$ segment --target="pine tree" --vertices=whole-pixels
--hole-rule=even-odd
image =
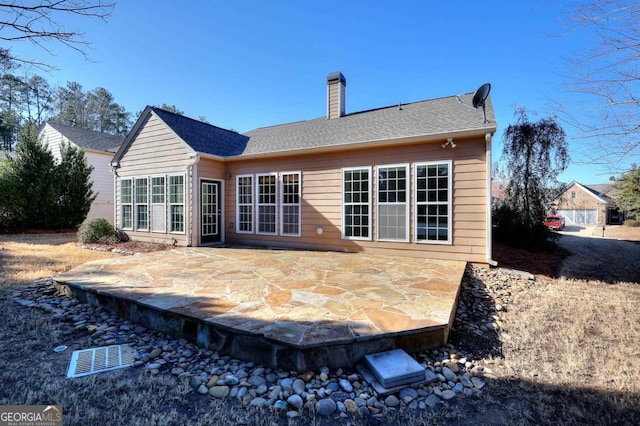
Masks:
[[[92,183],[90,180],[91,173],[94,168],[87,163],[84,153],[81,149],[72,146],[68,144],[63,144],[61,148],[61,161],[57,168],[57,181],[60,186],[58,192],[59,196],[57,206],[57,225],[64,228],[79,226],[84,221],[97,194],[92,191]]]
[[[0,209],[5,210],[5,226],[9,225],[21,228],[45,228],[51,226],[54,215],[53,207],[57,201],[58,184],[56,180],[56,163],[51,151],[38,140],[38,133],[35,125],[27,125],[20,131],[15,158],[5,158],[2,175],[2,189],[4,193],[0,201]]]

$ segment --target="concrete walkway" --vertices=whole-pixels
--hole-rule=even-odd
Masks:
[[[466,264],[458,261],[437,261],[419,258],[326,252],[237,248],[181,248],[172,250],[90,262],[54,278],[64,290],[90,303],[103,305],[146,326],[191,340],[241,359],[252,360],[276,367],[306,369],[354,364],[367,354],[400,346],[411,353],[445,344],[453,320],[462,278]]]

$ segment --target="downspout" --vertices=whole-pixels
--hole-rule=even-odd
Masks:
[[[118,175],[117,170],[119,168],[119,164],[115,164],[111,163],[111,167],[110,168],[111,172],[114,176],[113,181],[113,195],[114,199],[113,200],[113,222],[114,228],[118,228],[118,224],[117,205],[116,201],[117,195],[117,179]]]
[[[200,153],[196,153],[188,156],[193,160],[187,165],[186,176],[189,190],[187,206],[185,214],[185,220],[186,244],[188,247],[192,246],[192,222],[191,218],[193,209],[193,179],[191,178],[193,171],[194,166],[196,166],[200,159]]]
[[[492,201],[492,179],[491,175],[492,169],[491,144],[493,133],[485,133],[486,151],[486,186],[487,190],[486,197],[486,215],[487,219],[486,238],[486,260],[489,265],[493,266],[497,266],[498,263],[492,259],[492,213],[491,209]]]

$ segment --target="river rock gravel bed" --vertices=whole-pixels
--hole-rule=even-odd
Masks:
[[[189,384],[192,391],[204,397],[234,401],[243,406],[266,407],[280,411],[288,418],[301,416],[307,410],[322,416],[382,416],[387,412],[400,409],[419,410],[437,410],[441,404],[461,403],[467,399],[480,399],[481,395],[491,391],[491,380],[496,377],[494,369],[500,367],[482,359],[499,353],[500,332],[502,316],[508,309],[514,295],[536,283],[532,274],[498,268],[490,269],[469,266],[464,276],[458,308],[449,344],[441,348],[412,355],[425,369],[428,382],[420,385],[409,386],[397,392],[381,395],[353,368],[347,366],[334,370],[326,368],[304,372],[279,370],[225,356],[181,339],[176,339],[133,323],[101,308],[88,305],[58,294],[51,279],[39,279],[29,286],[15,290],[13,300],[21,305],[46,311],[55,319],[69,324],[78,331],[88,333],[88,347],[127,344],[134,348],[136,356],[135,366],[151,376],[171,375]]]

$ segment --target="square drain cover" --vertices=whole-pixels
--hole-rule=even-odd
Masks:
[[[103,347],[74,351],[71,358],[67,375],[67,378],[74,378],[122,368],[129,367],[135,362],[134,350],[129,345],[112,345],[114,346]]]
[[[405,352],[400,349],[397,349],[386,352],[368,355],[365,356],[365,362],[373,374],[385,388],[408,384],[425,380],[426,373],[424,368]]]

